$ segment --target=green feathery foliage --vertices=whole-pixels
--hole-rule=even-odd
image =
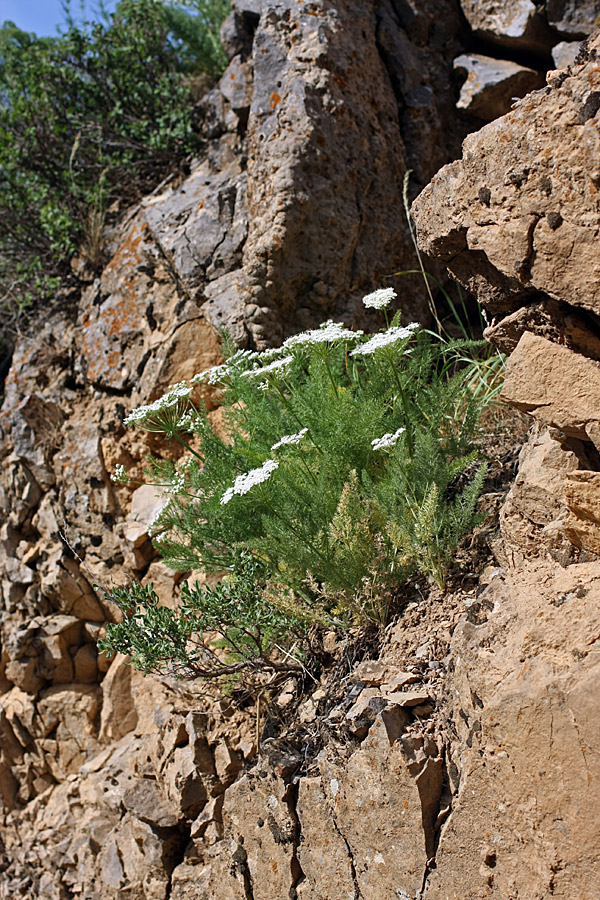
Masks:
[[[184,588],[179,612],[161,610],[143,588],[131,587],[115,598],[126,614],[123,624],[110,626],[102,648],[128,653],[145,672],[169,659],[190,671],[203,671],[197,652],[204,658],[203,632],[219,632],[226,667],[250,664],[261,669],[267,659],[289,665],[312,625],[386,624],[401,582],[416,572],[427,576],[444,589],[460,539],[478,520],[476,505],[487,469],[474,445],[483,400],[471,391],[472,372],[464,357],[473,341],[444,342],[414,324],[401,328],[398,314],[388,328],[370,337],[331,322],[286,340],[281,348],[260,353],[236,349],[226,342],[226,363],[172,387],[161,399],[132,411],[124,422],[178,441],[187,451],[179,460],[151,458],[146,475],[169,500],[150,527],[165,564],[178,571],[231,572],[213,592],[198,585]],[[219,386],[227,434],[223,438],[211,425],[205,409],[191,400],[195,384]],[[395,292],[383,289],[364,299],[366,307],[384,308]],[[118,467],[114,481],[128,481],[124,467]]]

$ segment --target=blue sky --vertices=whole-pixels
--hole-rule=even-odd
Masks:
[[[64,24],[64,15],[61,0],[0,0],[0,24],[6,20],[12,20],[20,29],[42,36],[53,36],[57,34],[57,26]],[[97,0],[84,0],[85,16],[92,20],[99,18]],[[81,0],[72,0],[71,7],[74,16],[79,19],[81,15]],[[109,11],[113,10],[116,4],[116,0],[105,0],[105,5]]]

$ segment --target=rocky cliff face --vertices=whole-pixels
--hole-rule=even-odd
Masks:
[[[231,65],[196,110],[204,145],[188,176],[166,182],[109,235],[110,263],[61,313],[44,318],[16,347],[1,409],[0,895],[13,897],[247,900],[374,898],[589,898],[595,896],[600,850],[590,795],[600,769],[600,736],[593,702],[598,682],[600,499],[598,275],[594,252],[599,226],[595,185],[598,153],[597,41],[589,44],[576,66],[550,74],[549,85],[508,110],[514,94],[536,88],[552,48],[579,43],[594,26],[595,4],[477,4],[427,0],[304,2],[237,0],[222,30]],[[108,477],[118,462],[137,472],[152,441],[123,432],[122,413],[219,360],[218,326],[225,325],[240,346],[266,347],[301,327],[332,317],[360,325],[360,297],[390,272],[415,267],[401,198],[404,173],[411,168],[413,193],[459,154],[463,136],[504,111],[508,114],[467,138],[462,159],[443,168],[421,195],[414,210],[421,244],[470,288],[494,317],[488,336],[511,355],[504,394],[539,423],[521,454],[518,477],[502,510],[496,561],[477,585],[408,611],[389,635],[384,655],[349,674],[335,700],[326,682],[298,710],[304,738],[292,744],[264,739],[257,754],[256,712],[169,679],[142,678],[118,658],[109,666],[94,647],[111,613],[92,587],[137,577],[154,581],[165,603],[173,599],[174,579],[157,559],[146,532],[159,502],[152,489],[115,486]],[[406,317],[427,317],[421,284],[398,281]],[[476,80],[491,59],[502,76]],[[456,71],[470,73],[462,89],[451,73]]]

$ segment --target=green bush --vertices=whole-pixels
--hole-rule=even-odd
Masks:
[[[239,608],[255,622],[258,611],[276,609],[298,622],[342,625],[387,622],[401,583],[414,573],[426,574],[443,590],[459,540],[477,522],[476,505],[486,470],[474,445],[481,405],[470,389],[473,365],[462,362],[466,342],[443,342],[414,324],[402,328],[397,315],[388,328],[370,337],[330,322],[287,340],[280,349],[259,353],[229,349],[227,362],[195,377],[193,382],[221,387],[227,433],[223,438],[212,427],[205,410],[191,402],[193,384],[179,383],[156,402],[132,411],[125,422],[178,441],[188,451],[179,460],[151,458],[147,471],[150,481],[166,492],[170,499],[151,527],[155,543],[167,565],[178,571],[238,572],[239,553],[249,554],[263,569],[262,601],[250,608],[238,595]],[[366,306],[385,307],[394,293],[385,289],[365,298]],[[121,644],[112,625],[105,646],[131,653],[132,645]],[[127,482],[127,474],[120,466],[113,479]],[[283,622],[274,625],[285,645]],[[183,614],[183,623],[190,623],[189,610]]]
[[[100,241],[105,212],[115,198],[124,206],[155,185],[197,144],[191,123],[189,73],[204,70],[216,77],[226,63],[216,30],[226,12],[224,0],[198,0],[193,11],[176,10],[158,0],[121,0],[113,14],[100,23],[77,26],[71,18],[67,32],[58,38],[39,38],[21,31],[7,21],[0,30],[0,296],[7,294],[17,312],[36,298],[56,291],[58,277],[69,272],[69,259],[82,248],[92,266],[101,263]]]
[[[248,553],[240,552],[236,558],[234,570],[213,588],[197,583],[183,585],[180,609],[175,611],[160,604],[152,585],[141,586],[136,584],[110,592],[110,599],[120,607],[123,613],[122,622],[108,626],[108,637],[98,643],[99,650],[111,655],[116,651],[128,654],[135,668],[146,673],[160,673],[166,669],[189,677],[211,679],[239,677],[266,671],[272,676],[302,672],[298,659],[304,643],[306,624],[295,612],[268,602],[265,567]],[[287,652],[278,647],[282,634],[286,634]],[[207,632],[213,636],[212,647],[205,643],[204,636]]]

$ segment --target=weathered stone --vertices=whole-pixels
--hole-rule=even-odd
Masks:
[[[446,119],[451,96],[445,60],[427,39],[427,31],[444,21],[444,33],[438,36],[450,47],[458,22],[450,4],[427,6],[417,12],[406,4],[393,11],[388,6],[378,11],[379,25],[371,5],[348,1],[314,7],[282,0],[261,17],[253,42],[254,88],[248,126],[248,201],[251,214],[244,258],[249,303],[265,311],[248,326],[260,347],[281,339],[283,334],[331,316],[362,316],[361,296],[388,272],[391,258],[397,267],[413,268],[413,253],[405,225],[401,203],[389,203],[389,196],[402,197],[402,178],[407,167],[403,147],[420,147],[418,152],[409,151],[409,162],[419,180],[429,178],[445,151],[431,136]],[[423,287],[416,282],[403,281],[403,306],[406,320],[424,314]],[[423,47],[418,43],[419,23],[425,26]],[[448,133],[455,132],[456,126],[448,124]],[[413,28],[414,42],[407,36]],[[399,115],[397,97],[402,97]]]
[[[572,69],[570,76],[553,79],[551,88],[528,95],[509,113],[465,140],[462,159],[441,170],[412,206],[420,245],[427,253],[442,258],[456,277],[471,288],[492,313],[508,312],[548,296],[596,314],[600,313],[600,268],[597,261],[597,242],[600,231],[600,208],[598,204],[600,141],[597,118],[600,76],[593,56],[600,45],[600,37],[593,38],[583,61]]]
[[[541,336],[557,344],[563,345],[584,356],[600,362],[600,333],[590,328],[584,312],[565,303],[548,299],[524,307],[504,317],[485,329],[484,337],[499,348],[503,353],[510,354],[514,351],[522,335],[527,331]]]
[[[171,384],[181,381],[189,381],[197,374],[209,368],[222,360],[219,336],[210,315],[206,316],[206,303],[201,314],[193,315],[177,326],[161,348],[157,366],[148,365],[144,380],[144,389],[148,388],[148,398],[158,396],[167,391]],[[194,398],[201,397],[208,407],[212,408],[211,396],[213,391],[206,386],[195,387]],[[218,283],[221,279],[217,279],[204,290],[209,296],[209,287]]]
[[[150,302],[149,294],[152,283],[148,273],[156,264],[156,250],[146,225],[136,219],[118,247],[117,251],[103,273],[100,283],[95,283],[88,290],[80,316],[83,353],[86,365],[86,376],[93,385],[120,390],[131,386],[136,375],[136,369],[143,352],[144,332],[150,333],[150,325],[145,314]]]
[[[142,485],[133,492],[129,514],[122,528],[123,539],[131,555],[130,562],[136,570],[143,568],[149,564],[156,554],[150,540],[149,529],[154,520],[165,507],[169,498],[162,489],[151,485]]]
[[[549,24],[562,35],[567,35],[572,38],[584,38],[593,33],[600,23],[600,3],[596,0],[546,0],[545,11]]]
[[[565,500],[569,515],[562,524],[562,529],[567,538],[577,546],[591,551],[596,554],[600,555],[600,472],[592,471],[570,472],[565,483]]]
[[[77,683],[86,684],[92,684],[96,682],[98,674],[97,657],[98,656],[96,648],[93,644],[85,644],[78,649],[73,658],[74,675],[74,679]]]
[[[248,309],[246,305],[247,289],[244,271],[239,269],[221,276],[208,284],[204,289],[204,294],[207,299],[203,307],[203,311],[216,329],[225,329],[237,345],[242,348],[247,347],[249,336],[247,321],[248,317]]]
[[[356,897],[353,873],[353,861],[350,849],[336,822],[336,798],[328,791],[322,777],[302,778],[299,786],[297,812],[302,827],[303,841],[299,849],[299,858],[306,880],[301,886],[299,896],[303,899]]]
[[[488,3],[481,0],[461,0],[461,7],[471,27],[477,36],[506,48],[524,50],[543,54],[549,50],[553,42],[553,36],[536,3],[531,0],[503,0]]]
[[[104,744],[118,740],[135,728],[138,721],[138,717],[131,692],[131,683],[132,669],[123,655],[119,654],[112,663],[108,672],[102,683],[102,704],[99,735],[99,741]]]
[[[242,60],[240,56],[235,56],[231,61],[219,83],[219,88],[222,95],[229,103],[231,107],[238,115],[244,111],[247,112],[250,108],[252,96],[252,72],[249,63]]]
[[[558,433],[537,428],[520,453],[518,472],[500,514],[501,531],[504,543],[504,551],[515,564],[526,558],[537,557],[542,549],[560,553],[565,564],[572,557],[572,549],[565,540],[560,527],[567,514],[565,498],[566,483],[570,474],[578,470],[580,463],[576,453],[563,447]]]
[[[263,900],[278,900],[289,895],[291,887],[298,881],[299,871],[295,853],[295,842],[297,838],[297,827],[290,805],[290,789],[284,782],[265,771],[253,770],[235,782],[226,794],[223,810],[223,819],[225,832],[222,853],[226,869],[217,868],[212,872],[211,888],[214,893],[207,896],[240,897],[248,896],[243,892],[244,878],[250,878],[252,884],[260,885],[260,895]]]
[[[208,158],[195,167],[191,174],[180,187],[169,186],[163,191],[154,195],[144,203],[143,218],[165,256],[170,260],[178,277],[191,295],[196,296],[207,275],[209,280],[237,267],[241,259],[241,250],[247,235],[246,205],[246,178],[233,151],[236,144],[232,143],[223,152],[219,167],[216,171]]]
[[[410,690],[408,691],[398,691],[392,692],[386,695],[386,699],[390,702],[402,707],[415,707],[421,704],[424,704],[431,699],[430,694],[427,690]]]
[[[226,741],[221,741],[213,751],[214,762],[216,774],[219,779],[222,783],[227,785],[234,781],[237,775],[242,768],[242,762],[236,752],[231,749]]]
[[[203,772],[199,770],[194,757],[194,747],[188,746],[175,748],[169,762],[164,769],[164,783],[168,797],[180,816],[184,816],[189,819],[195,819],[208,801],[208,795],[203,776]]]
[[[600,771],[600,732],[594,705],[600,670],[595,644],[600,624],[600,569],[598,564],[572,565],[565,570],[548,560],[536,560],[495,580],[482,597],[482,614],[475,622],[461,621],[452,640],[452,655],[459,663],[448,687],[457,693],[453,722],[465,749],[450,762],[460,770],[460,782],[452,803],[452,811],[441,832],[435,868],[429,875],[424,896],[428,900],[463,900],[467,897],[528,898],[550,894],[560,897],[592,897],[597,888],[595,872],[600,853],[599,832],[589,824],[595,813],[585,799]]]
[[[552,48],[552,57],[556,69],[560,69],[567,68],[573,65],[581,49],[581,42],[575,41],[561,41]]]
[[[52,553],[40,568],[41,574],[41,593],[52,602],[59,611],[70,614],[80,619],[88,619],[94,621],[103,621],[104,615],[101,607],[94,594],[92,589],[80,572],[76,563],[66,557],[61,548]]]
[[[60,634],[43,638],[43,653],[39,668],[40,674],[49,681],[55,684],[65,684],[74,681],[74,673],[73,664],[64,638]]]
[[[98,710],[99,690],[91,685],[70,684],[69,686],[60,685],[44,690],[37,707],[41,719],[43,736],[55,731],[57,755],[53,772],[58,781],[68,774],[77,772],[86,758],[89,747],[96,735],[96,717]]]
[[[522,336],[509,361],[501,395],[504,401],[531,415],[539,422],[558,428],[568,436],[585,440],[593,440],[588,428],[593,433],[600,420],[600,366],[569,349],[526,331]]]
[[[503,115],[509,111],[515,99],[520,98],[531,91],[543,87],[546,79],[542,73],[506,60],[499,60],[477,54],[465,54],[455,58],[454,67],[461,75],[466,76],[466,80],[462,86],[457,106],[482,119],[490,121]]]
[[[370,727],[374,722],[377,715],[387,704],[387,700],[383,696],[378,688],[365,688],[359,695],[344,717],[344,723],[357,738],[362,739],[367,733]]]
[[[135,779],[122,796],[122,802],[127,810],[140,820],[158,828],[166,828],[176,826],[180,818],[176,805],[165,797],[153,779]]]
[[[436,746],[430,742],[426,748],[422,738],[411,738],[406,730],[411,715],[396,706],[381,713],[359,750],[346,758],[337,760],[334,754],[324,754],[321,763],[321,788],[323,799],[319,798],[319,811],[313,810],[313,818],[318,817],[319,825],[311,824],[312,845],[300,847],[299,858],[307,878],[318,891],[322,886],[332,891],[331,897],[343,896],[333,892],[333,885],[347,878],[347,865],[352,867],[361,896],[386,897],[402,891],[408,897],[416,896],[421,887],[428,859],[433,851],[435,822],[438,814],[442,779],[442,761]],[[331,843],[336,864],[329,869],[327,851]],[[300,822],[304,834],[303,806],[299,804]],[[340,836],[347,850],[346,860],[342,851]],[[316,834],[320,825],[321,837]]]

